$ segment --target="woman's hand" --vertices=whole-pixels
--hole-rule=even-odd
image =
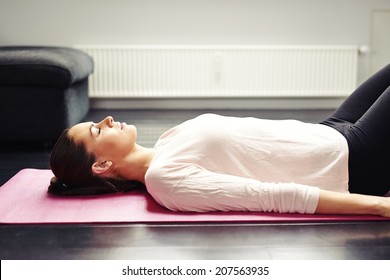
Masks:
[[[380,211],[379,215],[390,218],[390,197],[379,197],[380,201],[381,199],[380,206]]]
[[[320,190],[320,195],[318,204],[315,213],[318,214],[359,214],[378,215],[390,218],[390,198],[366,195],[345,193],[341,193],[323,190]]]

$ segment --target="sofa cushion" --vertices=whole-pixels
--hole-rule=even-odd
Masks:
[[[20,46],[9,46],[7,47],[0,47],[0,85],[13,86],[45,86],[61,88],[67,88],[72,84],[86,78],[93,70],[93,60],[89,55],[77,49],[61,47]]]

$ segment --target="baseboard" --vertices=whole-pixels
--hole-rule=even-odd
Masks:
[[[181,99],[177,98],[150,98],[146,99],[132,98],[120,98],[116,99],[108,98],[91,98],[90,103],[91,108],[96,109],[180,109],[262,109],[332,109],[336,108],[344,101],[345,97],[326,97],[322,98],[317,97],[313,98],[185,98]]]

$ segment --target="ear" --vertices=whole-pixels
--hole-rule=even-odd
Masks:
[[[112,161],[106,160],[108,161],[96,162],[92,165],[92,172],[95,174],[102,174],[106,172],[112,167],[113,163]]]

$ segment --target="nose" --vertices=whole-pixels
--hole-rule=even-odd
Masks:
[[[98,125],[100,126],[103,125],[107,125],[108,127],[112,127],[114,123],[114,120],[112,116],[108,116],[105,118],[100,122],[99,123]]]

